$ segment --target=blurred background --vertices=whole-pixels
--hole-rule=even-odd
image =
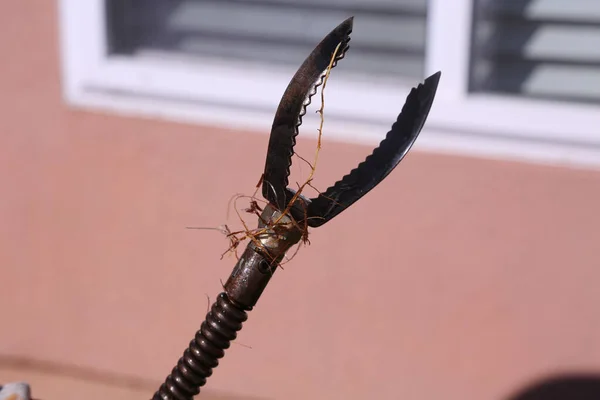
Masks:
[[[43,399],[147,399],[158,388],[194,334],[235,263],[233,255],[219,259],[229,243],[219,232],[185,229],[191,227],[239,226],[227,204],[235,193],[251,194],[261,174],[274,111],[292,74],[320,39],[348,16],[356,16],[349,55],[333,71],[327,87],[323,144],[315,185],[324,189],[356,165],[382,139],[399,112],[410,88],[435,71],[442,70],[442,81],[429,119],[416,145],[396,171],[368,195],[325,226],[311,231],[311,243],[276,275],[199,398],[230,399],[600,399],[599,233],[600,171],[600,3],[596,0],[314,0],[128,0],[23,0],[3,3],[0,75],[0,259],[1,277],[0,382],[30,381],[34,396]],[[296,150],[306,158],[315,154],[317,117],[311,112],[303,125]],[[307,166],[294,170],[293,180],[307,179]]]

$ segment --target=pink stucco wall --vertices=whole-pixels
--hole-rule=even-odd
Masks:
[[[329,224],[311,233],[312,244],[276,275],[233,346],[207,385],[207,392],[231,394],[235,398],[294,399],[503,399],[534,379],[560,371],[600,372],[600,240],[600,173],[412,152],[393,174],[365,198]],[[133,382],[141,385],[133,398],[148,398],[172,366],[201,322],[207,307],[207,294],[213,299],[234,264],[233,258],[218,259],[228,242],[216,232],[185,230],[186,226],[215,226],[226,222],[227,202],[237,192],[251,193],[263,167],[267,135],[74,111],[61,100],[55,1],[21,0],[4,3],[0,17],[0,215],[0,277],[1,281],[0,380],[30,379],[39,398],[52,399],[65,391],[56,385],[71,384],[87,399],[101,398],[104,389]],[[368,147],[325,142],[317,182],[332,182],[369,152]],[[315,144],[304,140],[299,149],[308,154]]]

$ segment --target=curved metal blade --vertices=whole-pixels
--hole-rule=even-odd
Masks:
[[[428,78],[423,83],[412,89],[400,114],[383,141],[369,156],[346,176],[322,193],[308,205],[308,226],[317,227],[323,225],[366,194],[384,179],[400,162],[412,146],[419,134],[426,120],[432,105],[437,89],[441,73],[440,71]]]
[[[340,24],[321,41],[303,63],[289,83],[278,107],[272,126],[263,178],[262,187],[263,196],[281,210],[285,209],[293,194],[287,188],[291,163],[299,127],[302,122],[302,117],[306,112],[306,108],[322,82],[327,68],[338,44],[342,43],[333,65],[343,58],[347,50],[353,25],[353,16]]]

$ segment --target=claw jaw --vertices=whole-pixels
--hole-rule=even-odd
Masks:
[[[273,122],[266,159],[262,191],[265,198],[270,202],[283,210],[292,198],[287,187],[298,129],[302,122],[302,117],[306,114],[306,110],[318,88],[322,84],[325,73],[340,42],[343,47],[338,53],[334,65],[343,58],[347,50],[353,25],[353,16],[344,21],[333,30],[320,42],[306,59],[297,71],[286,88],[276,112]]]

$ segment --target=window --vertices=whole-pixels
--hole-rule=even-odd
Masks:
[[[358,20],[352,40],[352,56],[343,62],[344,69],[355,73],[383,75],[387,79],[410,78],[414,81],[422,79],[424,68],[427,0],[371,0],[367,3],[359,0],[278,0],[173,0],[166,2],[162,0],[107,0],[108,46],[110,54],[145,56],[186,56],[197,59],[210,58],[230,63],[283,66],[295,71],[325,34],[342,21],[352,15]]]
[[[600,3],[596,0],[571,0],[566,7],[561,0],[174,0],[167,2],[157,0],[60,0],[64,98],[72,105],[188,121],[268,131],[280,97],[297,67],[322,37],[346,17],[355,15],[355,26],[348,55],[337,67],[328,85],[326,132],[331,138],[375,144],[382,139],[399,112],[410,88],[434,71],[442,70],[442,80],[430,118],[415,148],[473,154],[481,156],[600,165]]]
[[[470,67],[470,90],[475,93],[504,93],[535,98],[600,103],[600,4],[593,0],[504,1],[476,0],[475,4]]]

